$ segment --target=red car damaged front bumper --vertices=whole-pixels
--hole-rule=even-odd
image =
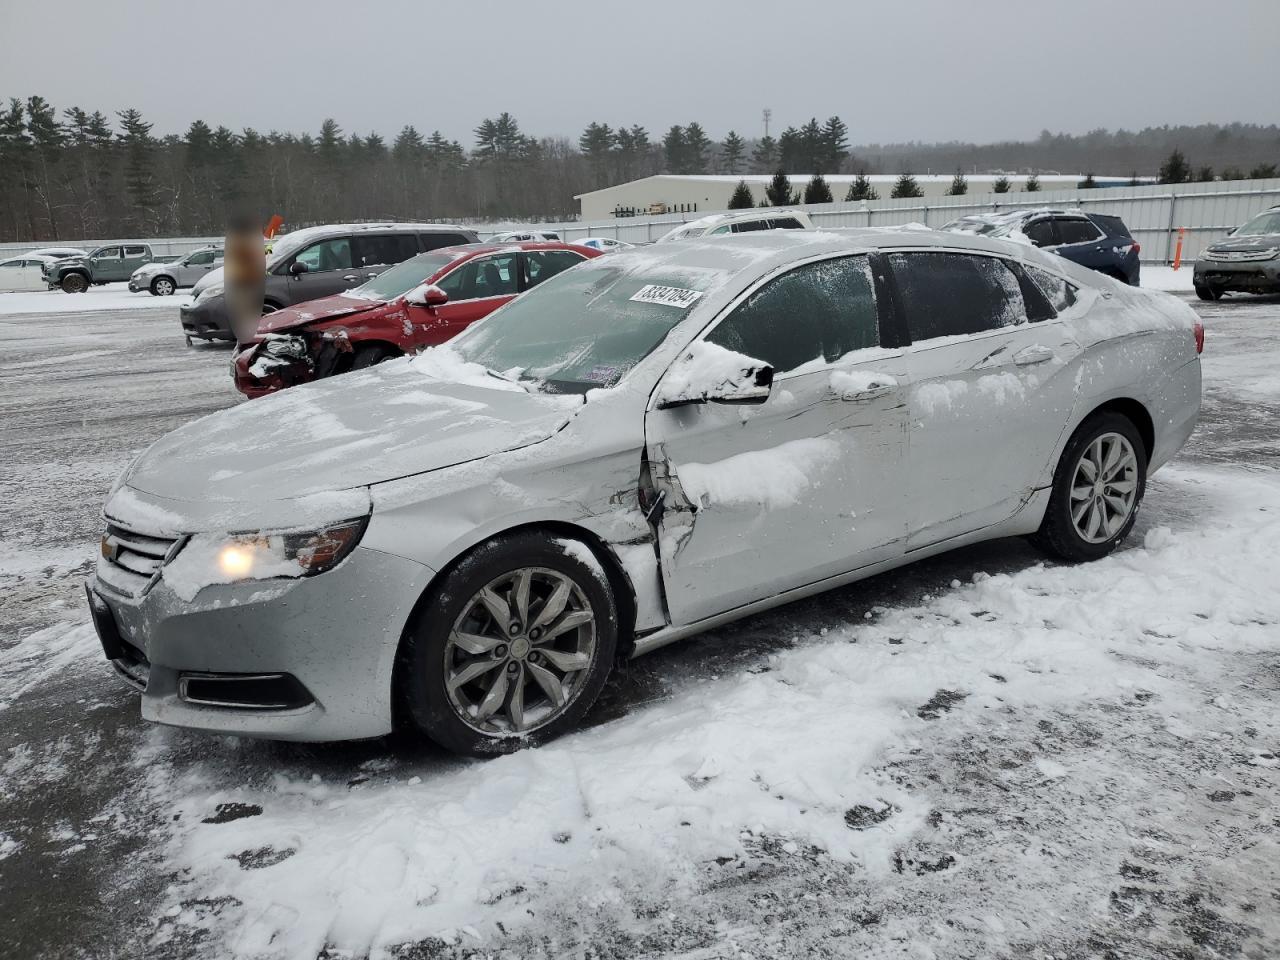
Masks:
[[[307,338],[296,335],[266,334],[250,344],[238,346],[232,358],[233,376],[236,388],[248,398],[256,398],[301,383],[317,379],[316,366]]]

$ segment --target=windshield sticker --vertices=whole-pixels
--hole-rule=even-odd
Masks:
[[[646,285],[628,299],[635,302],[660,304],[683,309],[690,307],[702,296],[702,292],[682,288],[658,285]]]

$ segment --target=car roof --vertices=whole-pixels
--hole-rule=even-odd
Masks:
[[[513,241],[509,242],[485,242],[465,244],[459,244],[428,251],[417,256],[441,254],[450,255],[454,260],[469,259],[494,252],[515,251],[562,250],[570,250],[574,252],[581,252],[574,243],[563,241]]]
[[[391,232],[408,230],[434,232],[432,231],[472,232],[467,228],[453,224],[386,221],[388,222],[327,224],[303,228],[273,237],[277,243],[287,238],[296,239],[306,239],[321,238],[335,234],[354,233]]]

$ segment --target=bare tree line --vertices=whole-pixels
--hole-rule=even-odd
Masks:
[[[74,106],[60,110],[36,95],[0,108],[0,241],[217,234],[231,207],[282,214],[291,227],[313,222],[386,218],[450,220],[567,218],[578,212],[574,195],[614,183],[660,173],[869,173],[967,169],[1068,170],[1074,172],[1155,173],[1171,149],[1179,148],[1203,162],[1239,172],[1280,160],[1280,127],[1245,125],[1152,128],[1137,133],[1096,131],[1080,136],[1045,133],[1026,143],[849,145],[849,128],[838,116],[788,127],[777,137],[747,138],[732,130],[716,142],[699,122],[673,126],[657,137],[640,125],[589,124],[577,139],[529,136],[508,112],[478,124],[471,145],[407,125],[389,142],[377,133],[347,133],[334,119],[325,120],[317,134],[229,129],[194,120],[183,135],[156,136],[139,110],[121,110],[112,118]]]

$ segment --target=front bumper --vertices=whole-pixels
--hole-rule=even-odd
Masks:
[[[1253,261],[1221,261],[1196,259],[1192,279],[1196,285],[1211,287],[1218,290],[1263,293],[1280,291],[1280,257],[1271,260]]]
[[[427,566],[380,551],[359,547],[333,570],[310,578],[268,580],[206,586],[190,601],[181,600],[161,577],[137,597],[122,596],[94,573],[87,585],[91,610],[107,657],[125,680],[142,692],[142,718],[164,724],[227,734],[285,740],[328,741],[377,737],[392,730],[392,675],[399,642],[414,605],[434,574]],[[208,690],[212,682],[260,681],[266,691],[293,690],[294,695],[268,707],[213,705]]]
[[[272,356],[267,351],[266,340],[261,339],[237,349],[232,359],[232,369],[235,386],[244,396],[253,399],[302,383],[316,379],[315,363],[308,353],[305,339],[297,337],[301,355],[296,357]]]
[[[216,296],[208,300],[182,305],[179,310],[182,329],[187,336],[209,340],[234,341],[235,337],[223,297]]]

